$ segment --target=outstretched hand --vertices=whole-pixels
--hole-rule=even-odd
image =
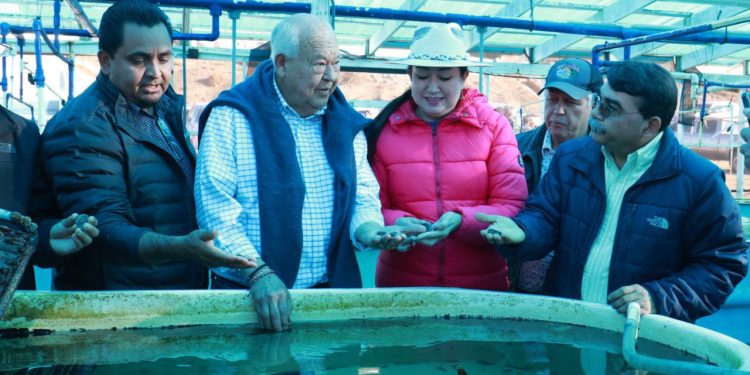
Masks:
[[[490,215],[482,213],[477,213],[476,218],[478,221],[491,224],[488,228],[480,231],[480,233],[485,240],[492,245],[515,244],[519,244],[525,240],[525,232],[511,219],[507,217],[498,215]]]
[[[234,268],[254,268],[258,265],[255,260],[233,255],[225,252],[214,246],[213,240],[218,236],[218,232],[214,230],[202,229],[198,229],[181,238],[181,251],[183,252],[185,260],[197,263],[209,268],[223,267]]]
[[[410,237],[415,236],[425,231],[425,226],[418,224],[412,224],[383,226],[373,223],[365,223],[358,228],[355,234],[358,241],[367,247],[378,249],[395,249]]]
[[[450,211],[446,212],[425,232],[416,237],[416,242],[428,247],[432,246],[448,237],[452,232],[459,228],[462,221],[462,216],[458,213]]]
[[[63,256],[78,252],[92,243],[93,239],[99,235],[99,231],[97,227],[98,223],[97,219],[93,216],[81,215],[75,213],[55,224],[50,230],[50,248],[57,254]]]

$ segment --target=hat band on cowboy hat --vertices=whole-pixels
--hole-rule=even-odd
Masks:
[[[462,37],[462,32],[459,26],[453,22],[449,24],[437,24],[433,26],[420,27],[415,30],[408,57],[404,59],[389,60],[390,63],[394,63],[414,66],[427,67],[468,67],[489,66],[491,65],[469,60]]]

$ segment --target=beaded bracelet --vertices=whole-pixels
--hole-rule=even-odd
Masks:
[[[248,277],[248,280],[252,279],[255,274],[261,270],[265,268],[271,268],[267,265],[269,264],[262,264],[253,270]]]
[[[275,274],[276,273],[267,266],[268,265],[263,265],[253,272],[250,277],[248,283],[248,289],[252,289],[257,282],[263,278],[269,275]]]

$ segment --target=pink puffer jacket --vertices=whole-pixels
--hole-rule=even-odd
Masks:
[[[407,101],[391,114],[378,139],[373,167],[381,189],[380,193],[386,225],[392,225],[399,217],[410,216],[435,222],[444,212],[453,211],[462,214],[462,224],[448,238],[431,247],[417,245],[407,252],[382,251],[378,262],[376,280],[377,286],[440,286],[492,290],[508,290],[507,263],[494,249],[483,240],[479,232],[488,226],[475,220],[476,212],[514,216],[522,209],[528,194],[519,152],[513,131],[506,118],[488,105],[486,97],[474,89],[465,89],[454,111],[439,122],[436,130],[417,116],[413,100]]]

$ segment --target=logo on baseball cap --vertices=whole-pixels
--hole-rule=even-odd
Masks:
[[[576,100],[580,99],[594,92],[598,93],[603,83],[603,78],[597,69],[593,69],[592,65],[588,62],[584,60],[576,58],[558,60],[551,68],[548,73],[544,87],[539,92],[539,94],[546,89],[553,88],[559,89]]]

